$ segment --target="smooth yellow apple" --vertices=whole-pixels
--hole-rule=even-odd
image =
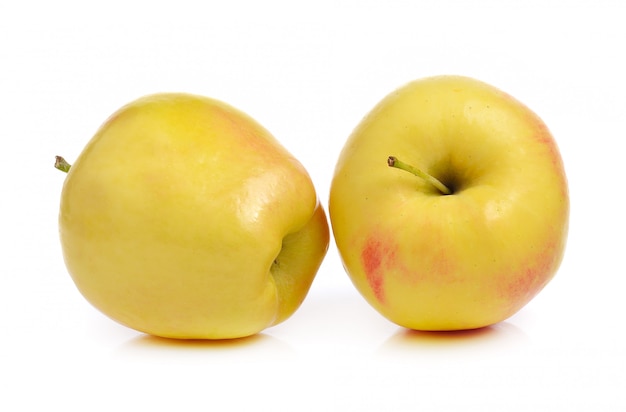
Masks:
[[[344,265],[355,286],[370,304],[388,319],[404,327],[419,330],[457,330],[483,327],[507,319],[530,301],[553,277],[561,262],[566,242],[569,214],[568,187],[563,163],[556,143],[543,121],[527,107],[509,95],[483,82],[461,76],[437,76],[414,81],[388,95],[362,121],[348,139],[339,157],[330,190],[329,211],[334,237]]]
[[[162,337],[219,339],[249,336],[288,318],[301,304],[327,251],[329,236],[327,220],[307,171],[268,131],[242,112],[220,101],[195,95],[173,93],[147,96],[124,106],[104,123],[69,170],[62,191],[59,221],[61,242],[67,268],[79,290],[90,303],[114,320],[137,330]]]

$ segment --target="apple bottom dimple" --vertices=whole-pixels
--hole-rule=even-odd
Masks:
[[[301,229],[283,236],[280,251],[273,259],[269,272],[277,291],[278,301],[277,316],[272,325],[280,323],[293,314],[304,300],[327,251],[329,242],[329,229],[326,224],[326,215],[320,203],[317,202],[312,217]]]

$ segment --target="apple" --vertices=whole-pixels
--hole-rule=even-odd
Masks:
[[[414,81],[389,94],[366,116],[349,137],[339,156],[330,189],[329,214],[335,241],[345,268],[356,288],[375,309],[392,322],[410,329],[433,331],[474,329],[494,324],[511,317],[543,289],[555,274],[563,257],[568,230],[569,204],[568,186],[563,163],[555,140],[542,120],[521,102],[491,85],[464,76],[435,76]]]
[[[162,337],[193,339],[223,339],[250,336],[287,319],[302,303],[328,249],[329,229],[326,216],[307,171],[270,133],[249,116],[222,102],[209,98],[185,93],[161,93],[140,98],[121,108],[104,123],[71,167],[59,157],[57,167],[69,171],[63,185],[59,216],[60,238],[66,266],[78,289],[91,304],[114,320],[136,330]]]

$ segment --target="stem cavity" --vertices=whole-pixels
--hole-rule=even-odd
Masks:
[[[425,180],[433,186],[440,192],[444,195],[449,195],[452,193],[451,190],[440,181],[434,177],[426,173],[421,170],[403,162],[398,159],[394,156],[389,156],[387,162],[389,167],[394,167],[408,172],[412,174]]]

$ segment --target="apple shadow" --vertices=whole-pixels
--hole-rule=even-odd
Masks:
[[[262,332],[251,336],[239,338],[210,340],[208,339],[181,339],[167,338],[144,334],[139,335],[127,341],[120,346],[116,352],[121,354],[128,353],[174,353],[203,352],[208,354],[215,353],[239,352],[244,351],[253,353],[260,352],[268,354],[288,354],[293,353],[293,349],[285,342],[273,336]]]
[[[420,350],[432,353],[440,352],[449,354],[452,349],[457,353],[461,353],[465,351],[486,351],[492,353],[526,345],[529,340],[526,334],[516,326],[508,322],[502,322],[497,324],[477,329],[454,331],[419,331],[402,328],[398,330],[383,343],[379,349],[380,354],[393,354],[401,352],[415,352]]]
[[[139,346],[157,348],[172,348],[197,349],[210,348],[214,349],[225,348],[233,348],[251,345],[261,341],[268,336],[259,334],[241,338],[208,340],[210,339],[182,339],[168,338],[144,334],[136,337],[130,341],[135,345]]]

